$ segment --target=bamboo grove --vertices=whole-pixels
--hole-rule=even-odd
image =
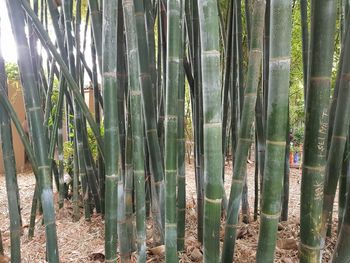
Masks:
[[[42,212],[46,235],[46,260],[51,263],[60,262],[55,214],[65,206],[64,198],[71,198],[73,221],[78,221],[82,215],[88,222],[94,214],[100,214],[104,220],[105,252],[106,262],[131,262],[134,254],[139,262],[146,262],[149,248],[165,244],[165,262],[179,262],[179,254],[185,250],[186,208],[186,142],[193,139],[194,170],[196,186],[197,238],[201,242],[204,263],[243,261],[234,257],[237,232],[241,224],[251,222],[246,176],[254,176],[254,220],[259,220],[260,227],[255,262],[274,262],[278,223],[288,220],[290,129],[290,98],[293,13],[299,12],[302,44],[302,73],[300,81],[303,91],[304,132],[300,205],[299,262],[321,262],[327,236],[338,235],[331,262],[349,262],[350,226],[350,168],[349,163],[350,75],[350,2],[345,0],[119,0],[112,1],[94,0],[6,0],[8,15],[17,46],[18,64],[29,132],[27,136],[10,101],[4,59],[0,50],[0,139],[4,165],[10,223],[11,262],[21,262],[21,233],[22,219],[11,126],[12,121],[24,146],[36,180],[29,229],[29,238],[33,237],[37,211]],[[87,82],[93,88],[94,100],[93,112],[85,103],[84,90]],[[332,232],[334,201],[339,189],[338,232]],[[255,150],[255,175],[247,173],[247,156]],[[225,172],[225,159],[232,157],[232,173]],[[152,225],[152,242],[147,242],[146,225]],[[225,192],[224,179],[232,177],[229,193]],[[70,183],[64,180],[66,171],[71,177]],[[54,191],[58,192],[58,203],[54,203]],[[71,150],[67,157],[64,150],[69,146]],[[4,251],[0,242],[0,255]]]

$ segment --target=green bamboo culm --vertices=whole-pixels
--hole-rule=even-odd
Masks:
[[[201,47],[202,69],[203,105],[204,129],[203,128],[204,136],[203,140],[204,146],[204,191],[205,195],[204,202],[204,229],[203,234],[204,258],[204,262],[211,263],[219,262],[220,253],[220,222],[222,198],[222,144],[220,143],[222,140],[221,95],[220,64],[219,27],[219,22],[217,4],[216,0],[199,0],[198,7],[200,30]]]
[[[313,0],[311,7],[311,21],[310,48],[307,91],[305,131],[303,164],[301,188],[301,215],[300,236],[301,240],[300,245],[300,262],[319,262],[321,259],[321,250],[324,245],[324,241],[322,235],[322,218],[323,196],[325,176],[327,145],[328,117],[330,89],[333,57],[336,19],[336,1],[332,0]]]
[[[338,207],[338,218],[337,235],[339,236],[342,224],[343,219],[346,209],[347,193],[347,189],[348,173],[350,165],[350,157],[349,159],[350,153],[349,136],[348,134],[348,140],[346,144],[343,156],[342,167],[339,182]]]
[[[248,72],[247,81],[245,91],[241,121],[239,132],[238,142],[235,154],[233,177],[231,187],[230,199],[229,199],[225,229],[224,247],[223,248],[222,262],[233,262],[234,248],[238,223],[240,204],[242,197],[242,193],[246,175],[246,167],[248,152],[252,142],[251,133],[255,115],[254,109],[256,104],[257,93],[261,71],[263,45],[263,41],[265,10],[266,4],[265,0],[256,0],[254,6],[254,10],[252,18],[252,36],[250,46]]]
[[[181,29],[182,33],[182,37],[179,64],[180,64],[179,75],[179,79],[178,102],[178,106],[177,110],[178,112],[177,153],[177,250],[182,252],[185,248],[185,230],[186,222],[185,224],[186,208],[186,175],[185,160],[186,156],[185,133],[185,84],[184,80],[185,76],[184,68],[182,67],[184,59],[184,48],[185,46],[183,40],[185,39],[184,24],[184,18],[182,17],[184,13],[184,2],[182,2]]]
[[[349,253],[350,239],[349,231],[350,223],[350,196],[348,193],[346,202],[345,213],[343,219],[342,227],[341,227],[338,239],[334,251],[331,262],[334,263],[345,263],[349,262],[349,257],[350,257]],[[347,187],[349,188],[349,184],[349,180],[348,183]]]
[[[346,24],[346,30],[342,53],[343,57],[341,58],[342,64],[338,73],[341,76],[338,76],[340,80],[338,94],[333,130],[331,138],[329,151],[326,168],[326,172],[324,196],[323,211],[324,234],[327,228],[331,227],[333,206],[339,178],[341,173],[345,148],[349,130],[350,108],[350,102],[349,98],[350,94],[349,82],[350,70],[349,56],[350,52],[350,26]],[[350,18],[350,11],[347,17]],[[345,158],[349,158],[349,156],[344,156]],[[345,231],[345,228],[341,231]]]
[[[57,133],[58,133],[57,138],[58,161],[59,171],[59,184],[60,182],[59,191],[59,208],[63,208],[65,195],[64,188],[64,162],[63,143],[63,135],[62,122],[62,118],[59,118],[59,127]],[[62,116],[62,112],[60,115]]]
[[[136,32],[139,57],[138,63],[139,75],[139,81],[141,88],[143,103],[142,102],[147,145],[153,174],[152,182],[154,179],[155,193],[152,188],[152,211],[154,218],[153,233],[154,231],[153,241],[157,244],[163,243],[164,214],[165,201],[164,200],[164,174],[162,158],[157,131],[155,107],[152,102],[153,100],[153,95],[154,91],[152,87],[150,71],[149,70],[149,59],[146,30],[144,10],[144,6],[143,1],[133,0],[134,4],[134,14],[136,22]]]
[[[89,8],[91,19],[91,25],[93,34],[94,42],[96,49],[97,56],[99,69],[102,70],[103,66],[102,67],[103,55],[103,33],[102,29],[103,25],[103,21],[101,11],[101,7],[99,6],[99,2],[100,2],[102,6],[102,1],[104,4],[104,1],[92,0],[88,0]]]
[[[178,101],[174,98],[178,97],[179,90],[180,52],[182,39],[181,24],[181,1],[168,0],[167,3],[168,10],[167,21],[167,27],[166,76],[166,92],[165,115],[165,198],[165,247],[166,251],[165,256],[167,262],[178,262],[177,251],[177,217],[176,213],[177,207],[176,202],[177,166],[177,137],[178,115],[177,111]]]
[[[32,64],[31,65],[30,53],[27,40],[25,33],[25,25],[21,5],[21,1],[17,0],[13,1],[6,1],[13,32],[17,45],[18,61],[25,100],[27,115],[30,125],[30,131],[33,142],[35,155],[37,160],[40,194],[44,215],[44,220],[46,233],[47,255],[48,262],[53,263],[59,262],[56,230],[54,205],[53,200],[53,192],[51,186],[51,177],[50,173],[51,169],[49,165],[46,133],[43,125],[44,117],[41,107],[40,97],[36,86]]]
[[[291,28],[292,1],[288,0],[272,0],[270,8],[270,46],[269,69],[269,80],[267,108],[266,147],[265,167],[264,169],[260,229],[256,262],[261,263],[273,262],[277,235],[277,229],[281,211],[281,196],[283,185],[283,180],[285,160],[286,136],[288,113],[288,102],[290,71]]]
[[[4,251],[2,239],[2,236],[1,232],[2,232],[0,229],[0,255],[4,255]]]
[[[134,178],[133,174],[132,143],[132,138],[131,121],[127,123],[126,140],[126,148],[125,177],[124,189],[125,217],[125,221],[126,235],[124,243],[120,241],[120,245],[124,245],[125,251],[120,250],[120,255],[125,258],[125,262],[130,261],[132,251],[135,251],[135,242],[134,235],[133,218],[134,220],[133,211],[133,192]],[[132,120],[131,119],[130,109],[128,112],[128,120]],[[129,105],[130,108],[130,102]]]
[[[139,70],[138,65],[139,57],[136,30],[136,21],[134,15],[134,7],[133,0],[123,0],[124,23],[125,27],[128,71],[128,80],[130,99],[132,142],[132,159],[135,190],[135,201],[136,223],[137,246],[138,252],[138,262],[142,263],[146,262],[146,228],[145,224],[146,220],[145,199],[145,174],[144,153],[143,130],[143,122],[141,92],[139,80]]]
[[[35,223],[38,205],[39,197],[38,199],[39,194],[39,190],[38,183],[36,183],[32,200],[31,212],[30,217],[30,221],[28,231],[28,238],[31,239],[34,237]]]
[[[118,123],[117,98],[117,58],[116,54],[117,42],[117,15],[118,1],[104,1],[103,6],[103,27],[102,54],[103,52],[102,67],[103,94],[104,104],[104,140],[109,143],[105,144],[105,204],[105,246],[106,262],[117,262],[117,223],[118,193],[119,171],[118,165],[119,159],[119,140]]]
[[[126,73],[125,64],[126,56],[124,44],[125,43],[124,30],[124,22],[122,5],[122,1],[118,1],[117,18],[117,49],[116,51],[118,55],[117,64],[117,104],[119,139],[119,149],[120,153],[119,162],[119,173],[120,173],[118,181],[118,210],[117,214],[118,226],[118,231],[119,257],[121,263],[130,262],[131,252],[131,246],[132,234],[128,232],[127,208],[132,201],[132,196],[128,202],[128,195],[132,190],[132,168],[130,164],[132,160],[131,150],[131,145],[129,142],[131,135],[131,129],[130,122],[125,125],[125,121],[130,118],[125,116],[125,110],[124,97],[126,81]],[[126,127],[129,138],[126,139]]]
[[[16,165],[12,139],[11,119],[8,113],[0,103],[0,144],[2,147],[2,153],[5,172],[6,189],[8,201],[8,206],[10,222],[10,230],[11,256],[12,262],[21,262],[21,251],[20,247],[21,229],[21,217],[19,209],[19,201],[20,203],[18,192],[19,191],[17,182]],[[7,79],[5,69],[5,63],[0,48],[0,89],[4,90],[4,93],[7,93]],[[3,249],[1,236],[0,232],[0,244],[1,242],[0,252],[3,256]],[[1,31],[0,33],[0,41],[1,39]],[[3,96],[8,94],[0,94]]]
[[[308,84],[307,75],[308,77],[308,68],[309,48],[309,36],[308,17],[308,13],[307,15],[308,9],[308,1],[306,0],[299,0],[300,2],[300,7],[301,25],[302,31],[301,29],[302,41],[302,50],[303,70],[303,75],[304,95],[304,101],[306,101],[307,88]]]

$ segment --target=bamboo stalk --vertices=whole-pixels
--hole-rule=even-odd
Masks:
[[[2,232],[0,229],[0,255],[4,255],[4,251],[2,237],[1,231]]]
[[[277,228],[281,210],[281,196],[283,184],[284,162],[288,113],[288,100],[289,86],[290,64],[291,30],[291,23],[292,3],[288,0],[271,0],[270,5],[270,31],[271,35],[270,44],[269,80],[267,108],[266,149],[265,167],[263,181],[261,215],[260,229],[256,262],[273,262],[277,233]]]
[[[350,103],[349,99],[350,94],[348,86],[349,84],[350,64],[347,58],[350,54],[350,28],[347,24],[342,54],[343,56],[341,68],[337,73],[340,74],[339,93],[338,95],[332,134],[326,168],[323,210],[323,219],[326,226],[322,227],[329,227],[332,221],[331,217],[333,209],[333,205],[339,177],[341,172],[343,157],[349,129],[350,109]],[[348,18],[350,17],[350,13],[348,13]]]
[[[338,236],[339,236],[342,224],[346,209],[346,202],[348,186],[347,186],[349,170],[350,159],[349,156],[350,152],[349,137],[349,133],[347,137],[347,142],[345,148],[343,156],[342,167],[340,176],[339,181],[339,185],[338,206],[339,204],[338,211],[338,228],[337,226],[338,233],[337,231]]]
[[[128,81],[130,97],[131,126],[132,134],[132,160],[134,177],[135,197],[136,228],[138,255],[138,262],[142,263],[146,262],[146,232],[145,223],[146,219],[145,208],[145,173],[143,141],[143,128],[142,107],[140,83],[138,79],[139,75],[139,70],[138,65],[139,57],[136,30],[136,21],[134,15],[134,5],[132,0],[123,0],[124,23],[126,35],[126,44],[128,68]]]
[[[120,262],[131,262],[131,244],[133,237],[129,231],[130,230],[130,223],[126,215],[130,215],[130,207],[132,200],[130,197],[130,191],[132,191],[132,167],[129,165],[132,160],[130,144],[127,145],[126,130],[130,125],[125,123],[127,119],[125,107],[126,107],[125,92],[127,92],[127,84],[125,63],[126,56],[125,47],[124,24],[122,1],[119,1],[117,9],[117,52],[118,56],[117,63],[117,105],[118,119],[119,139],[120,157],[119,163],[120,165],[119,170],[120,174],[118,182],[118,229]]]
[[[300,262],[317,262],[321,260],[321,251],[324,245],[323,233],[322,208],[324,201],[323,193],[324,189],[325,178],[327,143],[328,118],[330,90],[336,21],[336,1],[330,1],[312,1],[311,10],[311,18],[310,51],[306,108],[306,114],[303,161],[302,179],[301,186],[301,230],[300,235],[301,239],[300,246]]]
[[[197,201],[197,218],[198,222],[197,231],[198,241],[203,242],[204,214],[204,173],[203,142],[203,111],[202,80],[201,63],[202,65],[201,51],[200,30],[198,8],[198,1],[194,1],[190,8],[192,23],[191,32],[192,40],[191,45],[192,61],[194,81],[194,94],[192,104],[194,105],[193,116],[194,129],[195,149],[195,167],[196,165],[195,174],[196,181]]]
[[[331,261],[333,263],[344,263],[348,261],[349,257],[349,248],[348,250],[350,243],[349,227],[350,221],[350,196],[348,193],[346,203],[346,208],[343,220],[343,223],[340,232],[333,255]],[[348,181],[348,189],[349,187],[349,183],[350,181]]]
[[[99,0],[88,0],[89,7],[91,20],[91,24],[94,40],[94,42],[96,47],[96,51],[98,59],[98,63],[100,71],[101,73],[102,71],[103,55],[103,32],[103,22],[101,9],[99,5]],[[100,4],[103,5],[101,0]]]
[[[185,248],[185,232],[186,200],[186,177],[185,158],[186,158],[185,131],[185,78],[183,65],[185,53],[184,50],[185,45],[183,44],[186,36],[185,34],[184,21],[184,0],[181,3],[181,19],[180,23],[181,28],[182,36],[180,47],[180,58],[179,63],[180,67],[179,72],[179,79],[178,104],[178,122],[177,151],[178,152],[177,163],[178,170],[177,177],[177,243],[177,250],[182,252]]]
[[[117,262],[117,229],[118,207],[118,183],[120,180],[119,167],[118,163],[119,159],[118,119],[118,114],[116,102],[117,96],[117,57],[115,52],[117,45],[117,13],[118,1],[114,2],[110,1],[104,1],[103,8],[103,18],[102,63],[102,73],[104,104],[104,116],[105,114],[104,125],[105,130],[104,139],[109,142],[105,146],[105,188],[105,202],[105,246],[106,262]],[[113,53],[110,53],[111,49]]]
[[[309,34],[308,17],[308,13],[307,15],[308,9],[308,1],[306,0],[300,0],[300,8],[302,35],[302,46],[303,74],[304,95],[304,101],[306,102],[307,89],[308,85],[308,81],[307,76],[308,78],[308,73],[309,45]]]
[[[290,172],[289,158],[290,152],[290,105],[289,107],[290,103],[288,100],[288,118],[286,134],[286,145],[285,156],[284,173],[283,184],[282,205],[281,217],[280,220],[283,221],[287,221],[288,219],[289,198],[289,190],[290,184],[289,180]]]
[[[221,136],[221,132],[222,124],[220,103],[221,99],[220,68],[219,35],[219,26],[217,5],[216,1],[204,1],[202,0],[198,2],[198,9],[200,29],[202,68],[203,102],[204,132],[203,136],[204,148],[204,191],[205,195],[204,202],[204,232],[203,230],[204,262],[214,263],[219,261],[220,220],[222,196],[222,147],[221,143],[216,143],[222,141]]]
[[[178,169],[177,166],[177,138],[178,115],[177,111],[178,101],[173,99],[178,97],[179,91],[179,82],[181,46],[182,33],[181,22],[181,1],[172,1],[168,0],[167,3],[168,12],[167,19],[167,29],[166,72],[166,84],[165,123],[165,207],[165,236],[166,262],[178,262],[177,251],[177,226],[176,203],[176,182]]]
[[[96,52],[94,43],[93,41],[91,46],[92,62],[93,64],[92,69],[92,78],[94,93],[94,101],[95,119],[97,126],[101,128],[101,113],[100,108],[101,110],[102,104],[100,107],[100,96],[101,96],[99,88],[97,73],[96,56]],[[97,175],[100,183],[101,211],[104,216],[105,204],[105,183],[104,168],[104,164],[102,156],[103,154],[99,148],[97,160],[98,158],[97,167]]]
[[[126,144],[125,161],[126,159],[125,168],[124,193],[125,213],[125,219],[127,238],[125,242],[125,249],[126,247],[125,253],[127,260],[130,260],[132,251],[135,251],[135,244],[133,224],[133,192],[134,188],[133,187],[134,183],[133,168],[133,157],[131,121],[128,121],[127,125],[126,138]],[[127,119],[130,120],[131,116],[130,110],[126,113],[128,114]],[[130,103],[128,103],[128,107],[130,107]]]
[[[152,104],[154,94],[152,89],[151,76],[149,70],[148,53],[147,46],[146,27],[144,17],[144,6],[142,1],[134,0],[134,7],[136,23],[137,40],[139,56],[138,66],[139,70],[139,79],[141,88],[143,103],[143,110],[146,134],[148,149],[156,191],[152,193],[152,207],[155,221],[154,222],[154,230],[155,234],[154,239],[155,243],[163,243],[164,211],[164,174],[162,160],[157,131],[155,108]]]
[[[30,216],[30,220],[28,232],[28,238],[31,239],[34,237],[35,224],[36,216],[38,208],[39,198],[39,192],[38,183],[36,183],[34,192],[32,200],[31,212]]]

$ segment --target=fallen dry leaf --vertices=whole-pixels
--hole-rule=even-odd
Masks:
[[[153,248],[150,248],[150,252],[154,255],[163,255],[165,251],[165,246],[163,245],[159,246]]]
[[[95,261],[104,262],[105,258],[105,255],[101,253],[93,253],[89,255],[89,259]]]
[[[293,261],[289,258],[282,258],[282,262],[285,263],[293,263]]]
[[[237,235],[237,239],[241,239],[246,235],[250,232],[249,231],[248,227],[244,227],[240,229],[239,230]]]
[[[277,247],[281,249],[289,250],[296,249],[298,248],[297,241],[294,239],[281,239],[277,241]]]
[[[0,255],[0,263],[10,263],[10,258],[4,255]]]
[[[203,257],[203,256],[199,249],[197,248],[195,248],[192,252],[190,256],[191,259],[196,262],[199,261],[201,261]]]

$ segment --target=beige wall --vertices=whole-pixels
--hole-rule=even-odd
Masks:
[[[22,92],[19,85],[19,82],[15,82],[11,81],[8,86],[9,92],[9,97],[12,104],[16,112],[21,123],[23,123],[25,119],[25,112],[23,99]],[[21,141],[16,129],[12,123],[13,144],[15,153],[16,165],[18,173],[24,172],[25,168],[25,152],[24,147]],[[4,174],[4,168],[3,164],[2,151],[0,146],[0,174]]]
[[[84,93],[85,101],[91,113],[94,113],[94,92],[92,88],[86,88],[85,90],[84,88]]]

